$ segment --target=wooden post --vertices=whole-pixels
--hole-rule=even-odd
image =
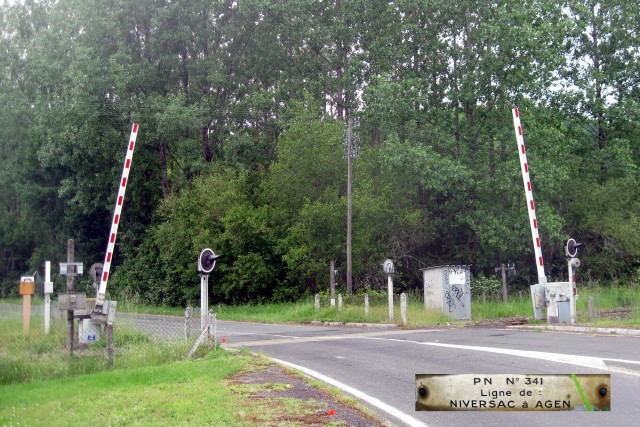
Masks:
[[[71,357],[73,356],[74,346],[73,347],[74,337],[74,310],[67,310],[67,318],[68,322],[67,329],[67,345],[66,349]],[[68,239],[67,246],[67,264],[74,262],[74,239]],[[67,274],[67,293],[73,293],[74,289],[74,282],[75,276],[72,274]]]
[[[35,293],[35,277],[30,277],[24,276],[20,278],[19,293],[22,297],[23,301],[23,332],[28,334],[30,327],[31,296]]]
[[[23,331],[24,333],[28,333],[30,329],[30,319],[31,299],[31,295],[29,294],[24,294],[26,295],[22,295],[23,299]]]

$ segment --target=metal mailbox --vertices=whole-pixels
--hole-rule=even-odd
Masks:
[[[425,309],[434,309],[442,312],[454,319],[471,319],[471,304],[470,271],[469,266],[463,265],[450,265],[420,269],[423,273],[424,289],[424,299]]]

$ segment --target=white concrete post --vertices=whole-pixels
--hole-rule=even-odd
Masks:
[[[342,311],[343,307],[343,301],[342,294],[338,294],[338,310],[341,311]]]
[[[364,298],[364,306],[365,316],[368,316],[369,312],[369,297],[368,293],[365,293]]]
[[[201,274],[201,326],[200,330],[202,331],[207,325],[208,303],[208,284],[209,274]]]
[[[393,284],[392,275],[388,273],[388,309],[389,319],[390,321],[394,320],[394,312],[393,291]]]
[[[320,296],[319,294],[315,294],[315,300],[314,302],[315,310],[318,311],[320,310]]]
[[[335,262],[332,260],[330,263],[330,304],[332,307],[335,306],[336,302],[335,289],[335,271],[336,273],[335,266]]]
[[[44,325],[45,333],[48,334],[50,330],[51,310],[51,296],[50,296],[53,291],[53,284],[51,281],[51,262],[46,260],[45,265],[45,273],[44,294],[45,298],[44,299],[45,303],[44,308]]]
[[[408,300],[407,302],[407,297],[406,293],[402,293],[400,296],[401,298],[400,302],[401,306],[401,316],[403,325],[406,326],[408,325],[407,308]]]
[[[580,266],[580,260],[577,258],[571,258],[568,262],[568,267],[570,290],[569,300],[570,302],[570,321],[572,325],[576,323],[577,310],[576,309],[576,296],[577,292],[576,287],[576,283],[574,269]]]

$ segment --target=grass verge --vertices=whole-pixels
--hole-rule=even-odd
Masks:
[[[365,420],[366,425],[380,425],[371,414],[364,415],[359,405],[322,392],[265,358],[242,352],[233,354],[223,350],[209,351],[203,346],[196,353],[198,360],[185,360],[186,346],[154,343],[143,335],[119,328],[113,340],[118,353],[116,368],[109,368],[100,359],[105,351],[99,343],[79,350],[70,358],[64,351],[65,328],[58,325],[47,335],[35,329],[24,335],[18,321],[1,321],[0,326],[0,371],[3,377],[0,392],[0,425],[49,425],[53,426],[118,425],[164,425],[183,426],[200,425],[251,426],[274,425],[350,425],[349,420]],[[238,380],[239,376],[263,380],[243,383]]]
[[[91,425],[95,424],[116,426],[121,425],[245,425],[239,412],[251,410],[249,403],[238,399],[223,383],[224,378],[242,369],[252,369],[252,359],[247,356],[233,356],[222,350],[208,353],[202,360],[176,362],[161,366],[148,366],[82,375],[76,377],[3,386],[0,396],[0,425]]]
[[[0,323],[0,385],[39,380],[55,379],[109,370],[104,340],[88,346],[78,346],[74,357],[70,358],[65,350],[66,338],[66,323],[62,321],[52,322],[49,335],[44,333],[43,323],[39,318],[32,322],[29,334],[23,334],[21,321],[13,319],[3,319]],[[186,342],[168,343],[154,342],[146,335],[125,326],[119,326],[114,337],[115,358],[113,369],[161,365],[183,359],[188,352],[190,344]]]

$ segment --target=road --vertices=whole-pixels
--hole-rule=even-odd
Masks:
[[[375,330],[363,328],[338,328],[315,326],[273,325],[218,321],[218,339],[225,337],[226,347],[246,348],[292,365],[326,381],[333,382],[353,393],[382,417],[397,425],[449,426],[453,425],[478,426],[585,426],[596,425],[621,426],[640,425],[640,338],[541,332],[495,328],[430,329],[416,330]],[[572,411],[546,412],[429,412],[415,411],[415,374],[566,374],[607,373],[611,375],[611,412],[599,413]]]

